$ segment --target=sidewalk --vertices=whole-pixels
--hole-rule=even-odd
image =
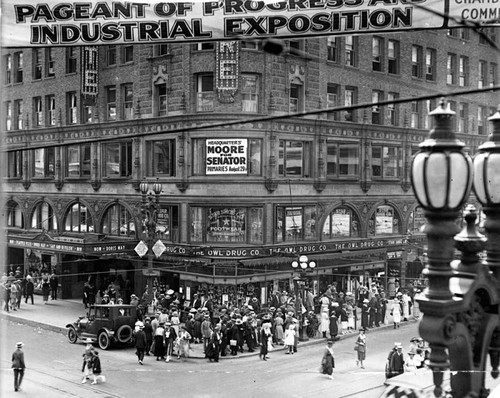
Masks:
[[[80,300],[49,300],[48,304],[43,304],[41,296],[35,296],[35,304],[25,304],[23,299],[20,310],[7,312],[1,310],[0,319],[16,322],[34,327],[37,327],[66,335],[67,332],[66,325],[77,320],[79,316],[84,316],[87,311]],[[192,351],[189,355],[193,358],[204,358],[203,348],[203,344],[191,344]],[[305,341],[299,342],[299,348],[313,344],[325,344],[325,339],[321,337],[316,337]],[[259,354],[258,348],[253,352],[248,352],[246,348],[244,353],[240,353],[236,356],[229,355],[221,358],[238,358],[242,357],[255,356]],[[378,327],[370,330],[368,333],[393,327],[389,324]],[[357,336],[357,332],[338,336],[341,340]],[[284,346],[277,345],[274,350],[279,351],[284,350]],[[414,323],[414,320],[409,321]]]

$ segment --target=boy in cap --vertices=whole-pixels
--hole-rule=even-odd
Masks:
[[[14,385],[15,391],[19,391],[24,375],[25,365],[24,358],[24,354],[22,350],[24,344],[21,342],[16,343],[16,349],[12,355],[12,368],[14,372]]]

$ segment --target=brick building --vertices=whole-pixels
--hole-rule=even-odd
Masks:
[[[7,267],[28,269],[53,266],[62,276],[62,297],[80,297],[82,285],[91,274],[102,288],[105,280],[118,278],[123,285],[128,278],[134,292],[141,294],[149,274],[155,285],[166,284],[191,298],[194,291],[213,292],[219,301],[233,301],[255,295],[265,302],[273,290],[292,290],[294,273],[291,264],[302,253],[318,264],[307,277],[316,294],[332,282],[345,292],[376,280],[392,292],[395,280],[410,284],[420,277],[425,237],[419,232],[424,220],[410,187],[410,159],[431,128],[427,114],[436,107],[436,100],[422,100],[301,116],[288,116],[294,113],[356,104],[395,100],[498,84],[498,58],[489,43],[469,29],[286,40],[282,54],[267,53],[259,41],[183,44],[2,49],[2,111],[3,145],[9,149],[4,159],[3,223],[7,226]],[[499,104],[497,93],[484,93],[447,98],[456,114],[455,127],[471,154],[486,139],[489,128],[487,118]],[[157,231],[166,251],[154,260],[152,272],[133,248],[145,237],[139,185],[143,181],[162,183]],[[496,42],[495,29],[486,31]]]

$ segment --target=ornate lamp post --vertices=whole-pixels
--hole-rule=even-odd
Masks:
[[[142,199],[141,206],[141,213],[145,229],[147,245],[141,252],[137,251],[142,258],[147,250],[148,259],[147,282],[147,288],[148,306],[152,301],[152,286],[153,264],[153,257],[155,249],[155,244],[162,241],[155,242],[157,235],[157,231],[156,229],[160,207],[159,201],[162,190],[162,184],[157,182],[152,185],[152,193],[148,182],[142,182],[139,187],[141,192]],[[138,246],[143,242],[141,241]]]
[[[428,222],[424,230],[428,239],[428,263],[424,271],[429,281],[429,287],[418,300],[421,309],[424,314],[419,327],[421,336],[428,341],[431,348],[429,363],[434,372],[435,395],[440,396],[442,390],[443,370],[449,368],[449,360],[446,348],[451,339],[450,326],[454,321],[450,315],[459,304],[454,299],[448,283],[453,273],[450,263],[454,257],[454,236],[460,231],[455,221],[459,215],[462,207],[469,196],[472,185],[472,160],[463,150],[464,144],[457,139],[452,129],[452,119],[455,114],[442,98],[437,109],[429,113],[435,119],[435,128],[429,132],[429,136],[420,146],[420,150],[415,156],[412,163],[411,172],[413,190]]]
[[[304,298],[304,289],[306,281],[307,274],[307,270],[313,270],[317,265],[315,261],[310,261],[306,255],[302,255],[296,260],[292,261],[291,265],[294,270],[297,270],[301,273],[294,278],[295,286],[295,306],[297,319],[299,319],[299,341],[308,341],[307,331],[305,325],[304,319],[305,319],[302,309]]]

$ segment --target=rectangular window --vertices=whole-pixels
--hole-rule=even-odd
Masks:
[[[21,178],[23,175],[22,171],[23,165],[23,151],[9,151],[7,154],[7,162],[8,160],[7,169],[7,178]]]
[[[489,78],[489,83],[490,87],[497,85],[497,64],[495,63],[490,63]]]
[[[288,43],[288,47],[290,54],[297,55],[302,55],[302,54],[304,50],[304,41],[302,40],[289,40]]]
[[[5,84],[11,84],[12,82],[12,55],[8,54],[9,55],[6,55],[4,59],[5,71]]]
[[[24,124],[23,123],[23,101],[21,100],[18,100],[14,101],[15,122],[16,129],[19,130],[23,129]]]
[[[465,40],[469,40],[470,36],[470,33],[468,28],[459,28],[459,35],[460,39]]]
[[[468,125],[467,121],[468,113],[468,104],[464,103],[459,103],[458,106],[459,107],[458,112],[458,133],[462,133],[464,134],[468,132]]]
[[[245,112],[257,113],[259,110],[259,102],[260,84],[258,75],[246,74],[241,74],[242,83],[242,111]]]
[[[5,127],[6,131],[9,131],[13,129],[13,116],[12,103],[11,101],[7,101],[4,106],[5,112]]]
[[[327,157],[326,161],[327,171],[327,177],[335,178],[344,177],[357,177],[359,174],[359,145],[355,144],[342,144],[331,142],[327,142]]]
[[[214,110],[215,93],[214,92],[214,79],[213,74],[202,74],[197,76],[197,106],[196,108],[198,112],[213,112]]]
[[[49,77],[54,77],[55,75],[55,63],[54,48],[50,47],[46,49],[45,57],[46,65],[46,76]]]
[[[482,88],[487,86],[488,67],[486,61],[479,61],[479,71],[478,84],[478,88]]]
[[[36,48],[32,50],[33,63],[33,80],[38,80],[42,79],[43,62],[42,57],[42,49],[38,48]]]
[[[76,73],[77,71],[77,63],[78,51],[78,47],[71,46],[66,48],[66,73],[69,74]]]
[[[422,78],[422,47],[414,45],[412,47],[412,77],[417,78]]]
[[[134,59],[133,58],[134,54],[133,49],[134,48],[133,45],[124,45],[122,46],[121,47],[122,51],[121,58],[122,63],[129,63],[133,62]]]
[[[53,178],[55,171],[55,148],[53,147],[51,148],[42,148],[34,150],[34,169],[33,176],[40,178]]]
[[[426,80],[429,81],[436,81],[436,50],[428,48],[426,50],[425,70],[426,76]]]
[[[289,94],[289,112],[292,113],[302,112],[304,108],[303,99],[304,96],[303,91],[303,85],[301,84],[290,83]]]
[[[94,107],[90,105],[86,105],[86,104],[82,102],[81,117],[82,123],[88,124],[93,122],[93,117]]]
[[[349,66],[353,66],[353,67],[357,66],[357,37],[351,36],[345,36],[345,64]]]
[[[243,40],[240,42],[242,50],[243,49],[250,50],[262,50],[262,41],[260,40]]]
[[[193,45],[194,50],[197,51],[213,50],[215,49],[215,45],[214,42],[200,42]]]
[[[401,148],[397,147],[375,146],[372,146],[372,176],[375,178],[398,178],[400,175],[402,164]]]
[[[436,101],[437,100],[433,99],[431,100],[427,100],[423,102],[424,106],[425,107],[423,111],[424,118],[424,126],[422,126],[426,129],[430,129],[434,126],[432,124],[433,120],[433,116],[430,115],[430,112],[434,110],[436,106]]]
[[[46,111],[46,126],[55,126],[56,124],[56,112],[55,95],[49,95],[45,97]]]
[[[130,120],[134,118],[133,99],[133,85],[131,84],[124,84],[122,87],[122,105],[123,119],[126,120]]]
[[[310,164],[311,160],[310,155],[310,148],[311,146],[309,142],[280,140],[279,144],[278,163],[278,174],[281,176],[295,176],[310,177]]]
[[[388,40],[388,51],[387,55],[388,67],[388,73],[391,74],[398,74],[399,72],[399,57],[400,59],[399,50],[399,42],[395,40]]]
[[[344,105],[347,106],[351,106],[357,103],[357,89],[352,87],[346,87],[344,95],[345,95],[344,101]],[[344,120],[352,122],[356,121],[356,110],[352,109],[347,109],[344,114]]]
[[[412,101],[411,104],[411,117],[410,126],[413,128],[420,128],[420,105],[418,101]]]
[[[70,92],[68,93],[67,94],[67,116],[68,124],[76,124],[78,120],[77,115],[77,96],[76,92]]]
[[[339,104],[339,94],[340,88],[338,84],[328,83],[327,86],[327,108],[333,108],[338,106]],[[339,120],[339,113],[337,112],[328,112],[327,115],[327,119],[332,120]]]
[[[115,45],[110,45],[108,46],[107,47],[106,56],[106,60],[107,66],[113,66],[117,64],[117,46]]]
[[[456,84],[457,82],[457,58],[456,54],[453,54],[449,53],[447,57],[447,84],[452,85]]]
[[[161,83],[163,84],[159,84],[155,85],[155,90],[157,98],[157,115],[159,116],[163,116],[167,115],[167,109],[168,111],[167,104],[168,106],[167,99],[167,84],[165,83]]]
[[[371,109],[372,119],[372,124],[383,124],[383,109],[381,106],[377,105],[372,105],[372,111]],[[375,104],[382,101],[383,99],[383,93],[379,91],[372,91],[372,103]]]
[[[457,109],[457,103],[454,101],[450,101],[452,100],[448,101],[449,105],[450,105],[450,109],[456,113],[458,112]],[[458,118],[455,117],[451,118],[452,123],[452,129],[455,130],[457,129],[457,119]]]
[[[469,61],[468,57],[462,56],[460,56],[459,61],[459,86],[464,87],[469,85]]]
[[[276,242],[304,240],[316,240],[316,232],[315,228],[316,224],[316,218],[317,210],[315,206],[289,206],[285,207],[279,206],[276,209],[276,223],[275,227],[276,235]]]
[[[33,100],[33,123],[35,127],[39,127],[43,125],[43,117],[42,98],[40,97],[34,97]]]
[[[487,107],[482,106],[478,106],[477,122],[478,132],[479,135],[486,135],[487,133]]]
[[[382,54],[383,48],[383,39],[378,37],[373,37],[372,40],[372,70],[375,71],[383,71],[383,52]]]
[[[116,120],[116,89],[113,85],[112,87],[107,87],[106,90],[106,102],[107,120]]]
[[[327,60],[333,62],[337,63],[339,59],[339,53],[338,55],[339,47],[339,41],[340,39],[336,37],[328,37],[327,40]]]
[[[398,105],[393,103],[387,105],[387,109],[388,123],[393,126],[398,126],[399,122]],[[393,101],[398,99],[400,96],[396,93],[388,93],[387,98],[388,101]]]
[[[167,44],[158,44],[154,46],[154,53],[156,57],[167,55],[169,54],[169,45]]]
[[[112,178],[123,177],[129,177],[132,173],[132,142],[129,141],[125,142],[121,142],[109,143],[104,145],[104,176]]]
[[[68,146],[66,149],[66,176],[69,177],[79,178],[82,177],[89,177],[91,173],[91,145],[89,142],[88,144],[74,145]]]
[[[18,52],[14,54],[14,69],[15,83],[22,83],[23,81],[23,54],[22,52]]]
[[[147,141],[148,176],[165,176],[174,177],[176,172],[176,143],[175,139],[166,139],[168,140],[154,141]]]

